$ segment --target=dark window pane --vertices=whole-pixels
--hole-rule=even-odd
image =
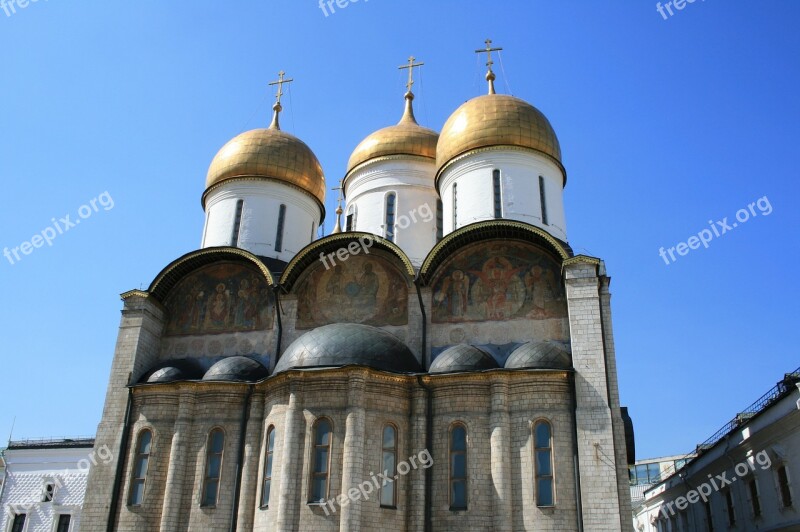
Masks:
[[[457,478],[466,478],[466,456],[463,454],[453,454],[452,457],[452,477]]]
[[[546,448],[550,447],[550,427],[548,423],[541,422],[536,425],[535,434],[535,446],[538,448]]]
[[[383,463],[382,472],[387,472],[386,475],[394,476],[395,472],[395,454],[390,451],[383,451]]]
[[[217,479],[207,479],[203,500],[203,506],[212,506],[216,504],[218,483]]]
[[[211,439],[211,453],[222,453],[224,446],[224,433],[220,430],[216,430],[212,432]]]
[[[451,484],[451,507],[458,508],[466,508],[466,481],[461,480],[459,481],[453,481]]]
[[[327,488],[327,480],[326,476],[321,478],[314,478],[312,484],[312,501],[321,501],[325,500]]]
[[[396,445],[396,440],[395,436],[396,436],[394,427],[390,426],[385,426],[383,434],[383,448],[394,448]]]
[[[326,473],[328,466],[328,449],[329,448],[325,447],[315,449],[314,473]]]
[[[757,485],[755,479],[751,479],[748,484],[749,488],[752,507],[754,516],[757,517],[761,515],[761,509],[760,502],[758,494]]]
[[[388,482],[384,480],[381,489],[381,495],[380,504],[384,506],[394,506],[394,495],[395,483],[391,481]]]
[[[152,433],[148,430],[146,430],[141,433],[140,438],[140,447],[137,454],[149,454],[150,452],[152,437]]]
[[[267,506],[269,502],[271,485],[271,481],[267,479],[264,483],[262,495],[262,506]]]
[[[140,505],[143,499],[144,485],[144,480],[134,480],[131,485],[130,505]]]
[[[318,422],[316,427],[315,442],[316,445],[328,445],[330,438],[330,424],[325,420],[323,420]]]
[[[552,479],[546,478],[540,478],[537,482],[537,504],[540,506],[551,506],[554,504],[553,493],[553,483]]]
[[[213,478],[218,478],[220,475],[221,464],[222,458],[220,455],[210,455],[209,460],[208,472],[207,476]]]
[[[71,515],[67,514],[59,515],[57,527],[57,532],[68,532],[69,530],[71,519]]]
[[[134,478],[141,478],[145,477],[147,469],[148,464],[148,460],[147,456],[142,456],[137,459],[134,469]]]
[[[21,532],[23,531],[26,519],[26,514],[18,514],[14,516],[12,528],[12,532]]]
[[[788,507],[792,506],[792,499],[791,492],[789,487],[788,476],[787,471],[785,466],[781,466],[778,470],[779,487],[780,491],[781,499],[783,507]]]
[[[551,466],[551,456],[549,450],[540,450],[536,452],[536,471],[539,476],[548,476],[552,475]]]
[[[456,451],[466,451],[466,431],[464,427],[457,427],[452,430],[451,439],[451,450]]]
[[[660,468],[658,463],[652,463],[648,465],[648,481],[651,483],[655,483],[659,482],[660,478]]]
[[[272,476],[272,469],[273,457],[271,453],[267,456],[265,470],[265,476],[269,478],[270,477]]]

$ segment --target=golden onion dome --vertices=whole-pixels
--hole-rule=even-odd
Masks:
[[[357,167],[364,163],[381,157],[403,155],[423,157],[435,161],[438,135],[435,131],[421,126],[417,123],[414,116],[412,103],[414,96],[412,92],[407,92],[405,96],[406,101],[404,114],[398,124],[381,129],[369,135],[356,147],[349,160],[347,170],[347,176]]]
[[[276,104],[273,121],[269,128],[247,131],[235,137],[223,146],[213,159],[208,172],[206,182],[206,190],[203,196],[203,201],[210,190],[221,183],[236,179],[262,179],[278,181],[298,188],[314,197],[324,209],[326,186],[322,168],[317,158],[309,147],[297,137],[280,130],[277,119],[281,104]]]
[[[490,79],[490,94],[471,99],[458,108],[447,120],[440,135],[437,147],[437,179],[444,167],[455,158],[477,149],[498,146],[511,146],[535,150],[552,158],[562,169],[560,145],[553,129],[547,118],[537,109],[521,99],[508,95],[494,94]]]

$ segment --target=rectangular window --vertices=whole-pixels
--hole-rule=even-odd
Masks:
[[[450,440],[450,510],[463,510],[467,509],[467,435],[466,428],[462,425],[457,425],[451,429]]]
[[[314,439],[313,456],[313,463],[309,503],[324,503],[328,495],[328,486],[330,463],[332,436],[332,426],[329,420],[322,418],[316,421],[313,430]]]
[[[437,242],[443,238],[443,204],[441,200],[437,200],[436,220]]]
[[[713,519],[713,515],[712,508],[710,502],[704,502],[705,514],[706,526],[708,532],[714,532]]]
[[[385,225],[386,229],[385,236],[387,240],[394,242],[395,240],[395,226],[396,204],[396,195],[393,193],[387,194],[386,205]]]
[[[231,241],[231,246],[238,246],[243,208],[244,200],[237,200],[234,224],[232,232]]]
[[[395,487],[395,483],[394,479],[397,473],[397,431],[393,425],[386,425],[383,430],[382,441],[382,456],[381,473],[385,475],[382,483],[380,495],[380,502],[381,506],[394,508],[396,506]]]
[[[535,424],[534,429],[534,458],[536,485],[536,502],[537,506],[554,506],[554,485],[552,455],[552,432],[550,424],[545,421],[540,421]]]
[[[748,490],[754,518],[761,516],[761,508],[756,479],[755,478],[751,478],[748,483]]]
[[[493,172],[493,188],[494,210],[494,218],[502,218],[501,175],[500,170],[496,169]]]
[[[787,470],[785,465],[783,465],[778,468],[777,472],[781,502],[784,508],[792,506],[792,498],[788,476]]]
[[[263,484],[262,489],[262,494],[261,507],[266,508],[268,507],[270,498],[273,463],[275,436],[275,430],[273,426],[268,429],[265,463]]]
[[[13,523],[11,528],[11,532],[23,532],[25,525],[26,518],[26,514],[16,514],[13,519]]]
[[[61,514],[58,518],[57,527],[56,532],[69,532],[70,528],[71,519],[71,515],[67,514]]]
[[[549,225],[546,199],[545,192],[545,181],[543,176],[539,176],[539,182],[540,200],[542,220],[542,225]]]
[[[735,527],[736,523],[735,510],[734,506],[733,495],[730,489],[727,489],[724,494],[726,504],[728,523],[729,527]]]
[[[206,451],[207,454],[201,506],[204,507],[213,507],[217,504],[224,448],[224,432],[220,429],[214,429],[209,434]]]
[[[346,217],[346,226],[345,230],[349,232],[354,230],[353,227],[353,215],[352,210]]]
[[[152,431],[145,429],[140,432],[138,437],[131,476],[129,499],[129,505],[133,506],[137,506],[142,504],[151,448],[152,440]]]
[[[452,189],[452,202],[453,206],[452,219],[453,225],[452,230],[454,231],[458,228],[457,219],[457,183],[454,183]]]
[[[44,485],[42,495],[41,502],[52,502],[54,498],[55,484],[51,482],[49,482]]]
[[[283,204],[281,204],[279,210],[279,214],[277,226],[277,231],[275,245],[275,252],[282,252],[282,243],[284,234],[284,230],[286,210],[286,206]]]

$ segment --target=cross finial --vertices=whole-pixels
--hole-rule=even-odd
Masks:
[[[276,101],[273,107],[274,114],[270,129],[280,129],[278,118],[279,114],[282,110],[281,99],[283,95],[283,85],[294,81],[293,78],[288,79],[284,79],[285,73],[282,69],[279,73],[279,79],[268,83],[269,86],[278,86],[278,90],[276,96]]]
[[[486,75],[486,79],[489,84],[489,94],[495,94],[494,81],[496,78],[495,74],[493,73],[492,66],[494,63],[490,54],[494,51],[502,51],[502,48],[497,47],[493,48],[491,39],[486,39],[485,43],[487,48],[481,49],[475,51],[475,53],[487,53],[487,63],[486,63],[488,70]]]
[[[425,63],[415,63],[416,58],[414,56],[410,56],[408,60],[408,64],[398,67],[400,69],[408,69],[408,73],[407,92],[410,93],[412,89],[414,83],[413,78],[413,68],[416,67],[423,66]]]
[[[339,180],[339,187],[335,187],[331,190],[338,191],[337,205],[335,226],[331,234],[337,234],[342,232],[341,221],[341,215],[343,212],[342,206],[343,194],[343,180]]]

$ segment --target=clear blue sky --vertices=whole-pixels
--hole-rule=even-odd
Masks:
[[[316,0],[137,2],[41,0],[9,16],[0,10],[0,175],[3,201],[0,211],[0,248],[18,246],[69,213],[74,222],[80,207],[107,190],[115,207],[98,211],[13,265],[0,256],[0,312],[3,383],[0,387],[0,430],[5,438],[16,415],[15,437],[93,434],[100,417],[118,329],[121,291],[146,286],[168,262],[199,246],[203,220],[200,199],[209,162],[223,143],[244,130],[268,125],[272,93],[266,86],[282,68],[296,80],[288,89],[282,125],[312,146],[327,173],[329,189],[342,177],[351,150],[371,131],[396,122],[401,115],[405,76],[396,68],[412,53],[425,63],[415,88],[418,120],[438,130],[455,107],[484,91],[484,68],[473,52],[489,36],[503,49],[497,88],[528,100],[548,115],[560,139],[569,180],[565,191],[569,237],[574,250],[603,258],[612,277],[614,324],[622,403],[631,407],[640,457],[686,452],[800,364],[794,343],[800,294],[792,272],[798,263],[798,190],[800,3],[792,1],[695,1],[665,21],[650,1],[360,1],[325,17]],[[773,213],[756,216],[667,266],[657,252],[707,228],[709,220],[721,220],[767,195]],[[329,192],[328,212],[333,213],[335,194]]]

